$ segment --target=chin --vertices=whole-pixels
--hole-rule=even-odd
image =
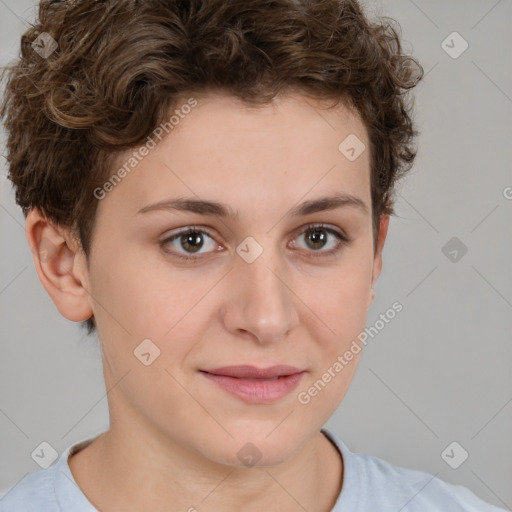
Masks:
[[[241,428],[237,431],[229,430],[233,438],[226,434],[223,441],[210,446],[209,453],[205,453],[205,445],[202,450],[204,455],[217,463],[240,468],[263,467],[270,467],[282,464],[294,456],[299,447],[301,439],[295,439],[285,432],[274,426],[273,429],[251,429],[251,433]]]

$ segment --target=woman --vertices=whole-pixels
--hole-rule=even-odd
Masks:
[[[404,93],[422,78],[422,66],[402,52],[398,34],[391,24],[369,23],[356,1],[227,0],[41,2],[38,23],[23,36],[21,60],[11,69],[2,112],[8,132],[9,171],[26,218],[26,231],[39,279],[63,316],[99,334],[111,424],[107,432],[68,447],[51,466],[28,476],[0,497],[0,510],[85,511],[255,511],[496,510],[464,487],[448,484],[425,473],[397,467],[374,457],[354,453],[335,435],[322,427],[345,396],[360,357],[366,316],[382,266],[382,252],[393,207],[393,187],[413,164],[415,131]],[[50,458],[48,445],[37,456]]]

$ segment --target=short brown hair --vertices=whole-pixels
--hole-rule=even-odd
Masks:
[[[9,176],[16,190],[16,201],[26,215],[34,207],[55,223],[73,229],[87,257],[90,249],[98,201],[92,190],[104,183],[119,152],[140,145],[166,117],[179,98],[197,92],[224,91],[253,106],[269,103],[279,92],[295,89],[315,99],[343,101],[358,112],[368,131],[371,154],[371,190],[374,237],[376,241],[381,214],[393,214],[393,191],[395,182],[410,169],[417,153],[413,142],[418,133],[411,119],[412,104],[405,93],[423,77],[423,67],[413,58],[402,53],[399,24],[390,17],[370,22],[356,0],[41,0],[38,20],[21,38],[21,58],[6,70],[7,81],[0,113],[8,132],[7,149]],[[36,38],[50,35],[59,45],[46,59],[32,45]],[[93,316],[86,323],[89,335],[95,328]]]

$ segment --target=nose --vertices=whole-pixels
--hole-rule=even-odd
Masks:
[[[226,300],[222,307],[224,325],[231,332],[238,336],[242,335],[253,338],[261,344],[266,344],[281,341],[299,324],[299,317],[296,305],[300,302],[291,282],[290,273],[286,271],[285,265],[279,264],[279,256],[272,254],[270,250],[265,250],[254,262],[248,263],[241,258],[237,258],[234,268],[229,273],[225,285],[228,290],[225,294]]]

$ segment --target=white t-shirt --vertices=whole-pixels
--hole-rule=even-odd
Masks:
[[[502,512],[506,509],[496,507],[485,502],[464,486],[447,483],[425,472],[398,467],[374,456],[351,452],[344,442],[324,427],[322,431],[340,451],[344,462],[344,476],[342,490],[331,512]],[[69,455],[83,448],[93,441],[94,437],[79,441],[65,450],[52,466],[31,473],[0,495],[0,512],[99,512],[96,508],[91,504],[78,486],[73,477],[67,462]]]

